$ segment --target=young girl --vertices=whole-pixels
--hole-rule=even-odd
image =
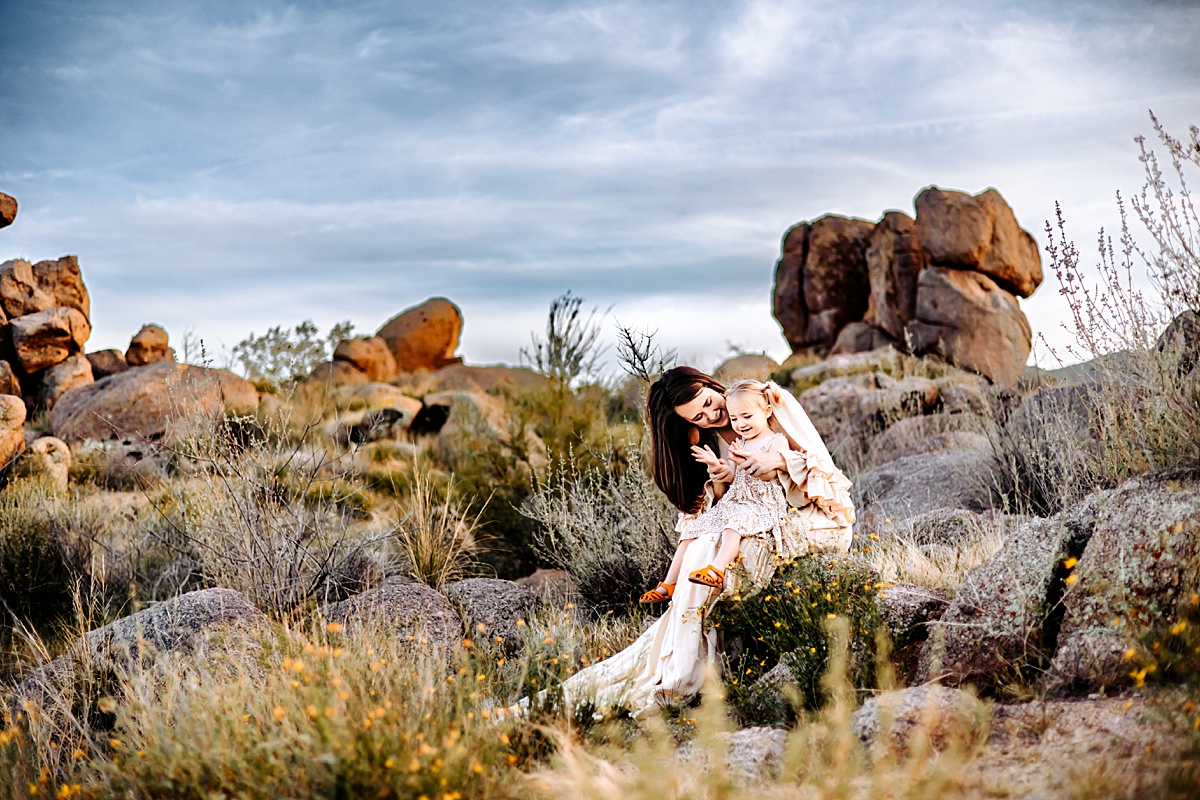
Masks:
[[[717,589],[724,588],[726,568],[739,554],[742,539],[750,536],[769,535],[788,511],[787,498],[777,470],[759,472],[757,476],[731,462],[722,462],[708,446],[692,448],[695,459],[709,467],[710,474],[733,475],[729,483],[714,479],[712,483],[714,499],[719,500],[710,511],[697,517],[688,530],[688,539],[681,541],[674,558],[670,575],[677,573],[675,562],[682,562],[683,553],[692,539],[706,534],[720,537],[720,547],[712,562],[688,575],[688,581]],[[730,425],[741,441],[731,451],[743,458],[749,454],[790,451],[786,436],[771,430],[772,410],[767,396],[768,386],[757,381],[743,380],[732,385],[725,393],[725,403]],[[663,582],[641,598],[644,603],[660,602],[672,596],[674,585]]]

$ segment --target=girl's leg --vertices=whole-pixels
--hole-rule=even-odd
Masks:
[[[677,583],[687,548],[693,540],[689,539],[680,542],[674,555],[663,583],[672,585]]]
[[[739,553],[741,536],[738,532],[731,529],[727,529],[722,533],[721,545],[713,564],[718,570],[724,572]]]

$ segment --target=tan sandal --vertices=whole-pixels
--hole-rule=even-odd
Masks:
[[[675,584],[659,583],[655,588],[643,594],[638,602],[644,604],[651,604],[663,602],[670,599],[673,595]]]
[[[724,589],[724,572],[711,565],[708,565],[689,574],[688,581],[715,589]]]

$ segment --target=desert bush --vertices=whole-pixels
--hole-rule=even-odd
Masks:
[[[541,525],[537,543],[542,558],[565,569],[571,576],[582,603],[593,612],[627,614],[639,596],[664,576],[676,546],[674,527],[676,513],[658,491],[639,455],[633,455],[626,470],[611,470],[594,467],[580,471],[569,469],[562,461],[555,464],[522,507],[522,512]]]
[[[747,598],[736,597],[715,607],[712,617],[713,625],[727,636],[740,639],[741,653],[732,648],[727,656],[726,689],[733,712],[743,724],[766,724],[788,720],[788,709],[780,709],[777,695],[758,680],[781,665],[775,674],[796,692],[799,706],[808,710],[819,708],[829,699],[821,681],[829,666],[831,649],[829,620],[845,619],[848,650],[847,677],[858,691],[875,687],[877,634],[883,630],[875,598],[881,585],[874,571],[861,562],[846,557],[814,554],[783,562],[765,588]]]
[[[89,599],[123,594],[125,587],[104,586],[104,574],[92,574],[93,543],[103,528],[103,521],[97,516],[58,496],[52,486],[36,480],[16,480],[0,493],[0,629],[20,623],[41,631],[69,620],[74,611],[74,598],[80,594]]]
[[[353,325],[348,321],[336,324],[323,338],[313,320],[305,320],[293,328],[273,327],[260,337],[252,333],[233,347],[232,355],[241,367],[247,379],[264,389],[273,390],[289,382],[303,379],[319,362],[331,359],[334,346],[352,333]]]
[[[401,557],[404,570],[416,580],[438,589],[469,574],[477,549],[476,534],[484,507],[472,515],[454,497],[453,482],[439,493],[430,475],[414,468],[404,515],[397,525],[393,542]]]

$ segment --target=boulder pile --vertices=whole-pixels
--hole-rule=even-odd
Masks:
[[[887,212],[878,223],[832,215],[796,225],[786,233],[776,271],[773,312],[794,352],[820,355],[865,352],[889,344],[918,355],[933,355],[982,375],[997,385],[1012,386],[1019,380],[1031,347],[1031,330],[1016,298],[1030,296],[1043,280],[1040,257],[1035,239],[1019,226],[1010,207],[994,188],[975,195],[929,187],[915,197],[915,219],[897,211]]]

